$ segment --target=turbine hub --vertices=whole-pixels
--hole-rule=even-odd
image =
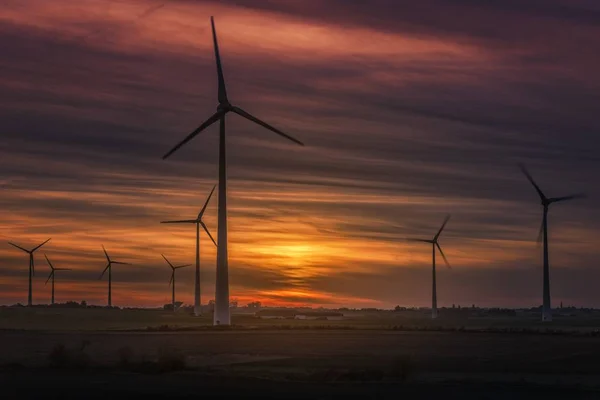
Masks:
[[[217,111],[226,111],[224,112],[230,111],[232,107],[230,103],[228,102],[222,102],[218,104]]]

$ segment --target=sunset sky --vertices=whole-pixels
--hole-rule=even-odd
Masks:
[[[549,197],[585,191],[589,198],[551,206],[549,223],[552,303],[600,307],[599,225],[600,221],[600,4],[594,0],[428,0],[420,1],[368,0],[207,1],[193,0],[5,0],[0,11],[0,208],[0,304],[26,303],[28,256],[7,244],[8,240],[30,249],[51,236],[52,240],[37,253],[33,303],[50,302],[45,252],[56,266],[75,270],[57,274],[56,301],[83,300],[93,304],[106,304],[106,281],[97,280],[105,265],[102,243],[115,259],[135,264],[113,268],[113,304],[159,306],[170,301],[169,270],[160,253],[177,263],[194,263],[194,226],[161,226],[160,220],[194,218],[217,179],[217,126],[211,127],[166,161],[160,157],[217,109],[217,84],[209,17],[214,14],[230,101],[306,143],[299,147],[234,115],[228,118],[230,296],[243,304],[256,299],[268,305],[294,305],[368,307],[429,306],[431,301],[431,248],[402,240],[408,237],[432,238],[447,213],[453,216],[439,241],[453,267],[438,266],[438,301],[440,305],[537,306],[542,302],[541,249],[535,244],[542,213],[537,195],[516,166],[523,161]],[[216,250],[204,234],[201,249],[203,303],[214,297]],[[178,272],[178,300],[193,302],[193,267]],[[216,239],[216,195],[204,219]]]

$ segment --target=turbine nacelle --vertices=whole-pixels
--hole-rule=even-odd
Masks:
[[[437,248],[443,259],[447,267],[451,268],[449,263],[439,244],[438,240],[441,234],[444,229],[450,218],[450,215],[447,215],[441,227],[436,234],[433,239],[426,239],[410,238],[406,240],[413,242],[418,242],[431,244],[434,246],[434,250],[437,246]]]
[[[100,280],[103,277],[107,270],[111,269],[113,264],[118,265],[133,265],[130,263],[122,262],[111,260],[106,250],[102,244],[103,251],[107,260],[107,264],[105,268],[99,278]]]

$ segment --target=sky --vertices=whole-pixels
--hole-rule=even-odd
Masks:
[[[311,0],[261,1],[5,0],[0,15],[0,140],[0,304],[27,302],[27,255],[9,245],[8,240],[28,249],[51,237],[51,241],[37,252],[33,303],[49,303],[47,254],[55,266],[74,269],[57,273],[56,299],[106,304],[107,282],[98,278],[105,265],[102,244],[114,259],[134,264],[113,267],[113,304],[124,306],[159,306],[170,301],[169,270],[160,253],[179,264],[194,262],[194,226],[160,225],[161,220],[195,218],[217,178],[218,127],[212,126],[164,162],[161,156],[216,111],[217,83],[209,16],[215,16],[229,100],[307,144],[302,148],[235,115],[227,118],[228,142],[229,261],[231,296],[242,304],[257,300],[267,305],[357,307],[429,306],[431,302],[431,247],[404,239],[433,237],[447,214],[453,215],[439,241],[452,267],[447,269],[438,257],[438,305],[539,306],[542,292],[541,248],[535,245],[542,212],[537,194],[516,166],[523,162],[549,197],[585,192],[589,197],[551,206],[549,224],[552,303],[600,307],[598,254],[600,146],[600,43],[600,4],[593,0],[427,0],[416,2],[388,0]],[[201,274],[203,303],[214,297],[216,249],[205,234],[201,239]],[[178,301],[193,302],[193,267],[178,271]],[[207,225],[216,239],[216,195],[204,215]]]

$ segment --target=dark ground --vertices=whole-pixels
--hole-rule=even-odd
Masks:
[[[418,382],[399,383],[395,382],[325,383],[286,382],[263,380],[252,378],[220,378],[201,376],[194,374],[171,374],[158,377],[144,375],[46,372],[37,374],[27,373],[5,373],[0,376],[0,384],[3,388],[3,399],[97,399],[120,398],[169,399],[216,398],[239,399],[428,399],[441,398],[445,400],[464,399],[574,399],[600,399],[600,392],[590,389],[554,386],[550,387],[524,383],[507,384],[456,382],[431,384]]]
[[[5,366],[0,372],[0,384],[4,398],[105,398],[119,394],[137,398],[189,398],[193,397],[250,398],[390,398],[427,399],[440,396],[446,399],[559,399],[600,399],[600,337],[529,334],[402,332],[376,330],[266,331],[217,331],[160,333],[0,331],[0,364]],[[119,367],[119,360],[124,348],[132,362],[160,363],[161,354],[185,359],[186,370],[162,373],[152,370],[131,372]],[[75,354],[85,341],[86,366],[71,366],[64,369],[49,366],[51,351],[62,343]]]

